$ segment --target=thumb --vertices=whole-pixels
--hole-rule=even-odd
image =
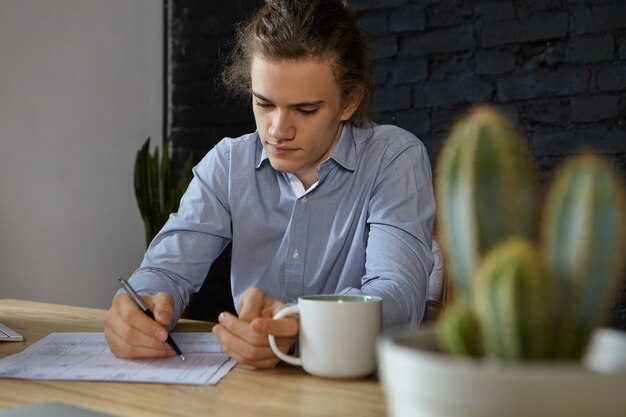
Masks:
[[[160,292],[152,297],[152,304],[153,302],[152,310],[154,314],[156,321],[164,326],[168,326],[171,322],[173,318],[174,306],[174,302],[173,297],[169,294],[165,292]]]
[[[255,318],[261,316],[264,304],[266,301],[267,297],[263,291],[257,288],[250,288],[244,292],[244,293],[239,304],[239,319],[250,322]]]

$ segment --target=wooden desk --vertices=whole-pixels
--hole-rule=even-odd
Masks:
[[[263,416],[279,417],[284,416],[385,416],[386,412],[384,397],[376,378],[348,381],[329,380],[309,376],[297,367],[283,366],[269,370],[253,370],[238,365],[216,386],[190,386],[134,383],[43,381],[0,379],[0,410],[35,403],[54,401],[67,403],[119,416],[226,416],[230,417]],[[26,347],[52,332],[93,331],[101,332],[103,328],[103,310],[6,299],[0,299],[0,321],[24,335],[26,342],[10,342],[0,343],[0,358],[22,351]],[[209,331],[212,325],[206,322],[182,320],[175,329],[179,331]]]

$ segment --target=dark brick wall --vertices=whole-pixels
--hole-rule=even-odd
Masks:
[[[453,121],[473,103],[491,103],[501,108],[517,122],[530,139],[544,178],[550,178],[554,166],[566,156],[586,147],[613,157],[617,166],[623,169],[626,162],[626,4],[623,0],[605,1],[544,0],[456,1],[449,0],[381,1],[353,0],[353,4],[363,12],[361,22],[370,36],[374,55],[377,93],[374,102],[375,119],[400,125],[417,134],[426,144],[434,163],[442,139]]]
[[[626,0],[351,0],[351,4],[362,13],[360,20],[369,37],[373,56],[376,91],[373,103],[374,119],[380,123],[393,123],[412,131],[425,143],[434,164],[441,142],[453,122],[473,104],[490,103],[499,107],[517,122],[529,138],[544,179],[549,180],[555,167],[563,158],[586,147],[613,158],[623,177],[626,169]],[[263,1],[239,0],[224,2],[200,0],[170,0],[171,59],[170,129],[179,159],[190,150],[199,158],[223,136],[236,136],[255,129],[249,105],[226,97],[215,79],[220,64],[219,51],[226,51],[233,32],[233,23],[251,15]],[[614,315],[614,325],[626,329],[626,290]]]
[[[193,151],[197,162],[212,146],[225,136],[235,137],[253,131],[255,127],[250,105],[246,102],[228,96],[221,85],[219,74],[224,57],[232,45],[235,24],[243,19],[251,17],[264,1],[258,0],[235,0],[226,2],[207,0],[169,0],[169,22],[170,42],[169,75],[170,81],[169,118],[170,122],[169,131],[172,137],[175,160],[179,169],[189,151]]]

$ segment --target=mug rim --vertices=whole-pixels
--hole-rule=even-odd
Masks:
[[[298,302],[302,301],[309,302],[309,301],[331,303],[339,304],[343,304],[343,302],[350,303],[362,303],[362,304],[383,302],[382,297],[369,295],[345,294],[313,294],[298,297]]]

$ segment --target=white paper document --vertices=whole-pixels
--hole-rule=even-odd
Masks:
[[[104,337],[103,333],[52,333],[20,353],[12,355],[0,360],[0,378],[56,380],[109,381],[202,385],[215,385],[232,369],[236,362],[222,350],[214,335],[210,333],[184,333],[171,333],[172,337],[185,355],[186,361],[177,356],[162,359],[132,360],[119,359],[111,353]]]

